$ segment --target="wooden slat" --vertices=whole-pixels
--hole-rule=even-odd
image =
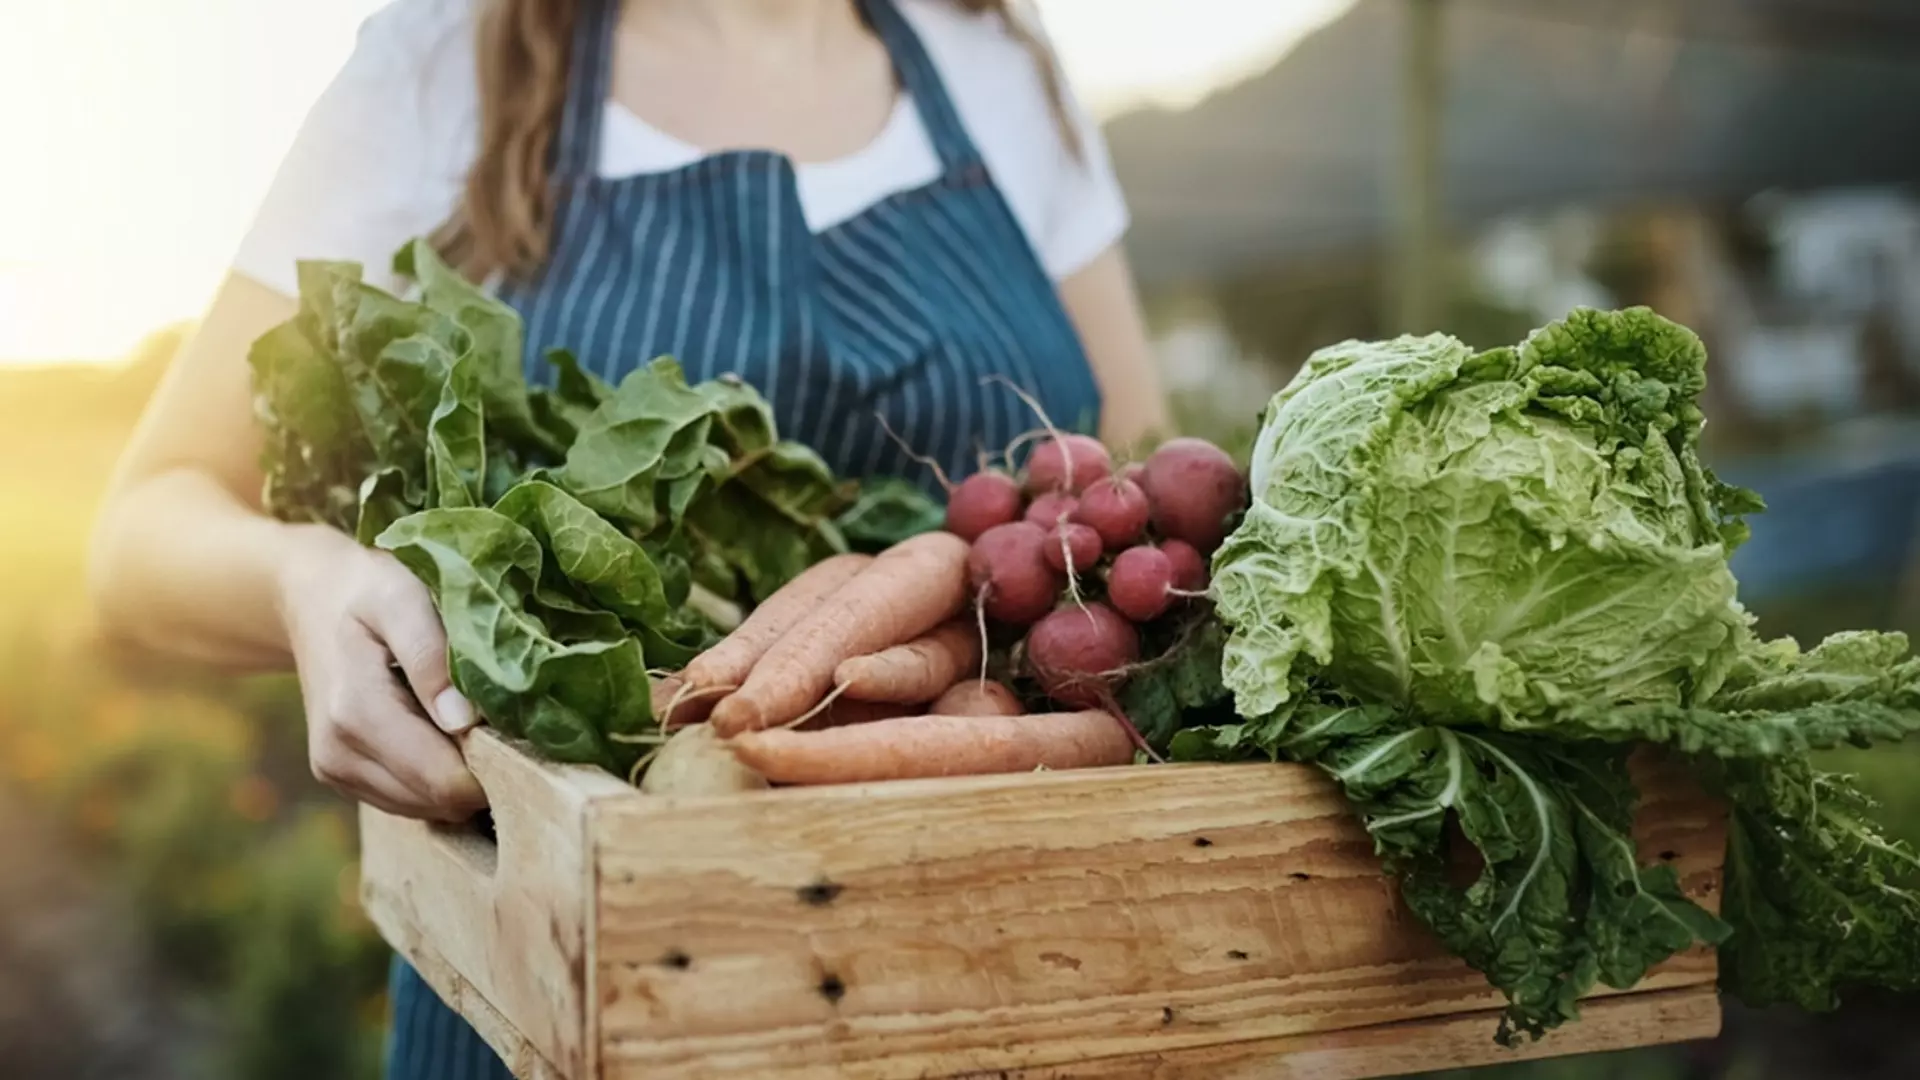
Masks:
[[[417,966],[442,998],[471,1021],[506,1060],[521,1062],[515,1075],[578,1078],[592,1075],[597,1038],[589,984],[593,874],[585,847],[586,807],[598,798],[634,798],[632,790],[601,771],[541,764],[491,731],[479,730],[465,740],[466,759],[494,805],[498,847],[471,830],[431,826],[362,807],[362,901],[386,940]]]
[[[978,1074],[953,1080],[1356,1080],[1431,1071],[1439,1067],[1462,1068],[1709,1039],[1720,1034],[1721,1011],[1717,992],[1711,985],[1613,996],[1587,1005],[1580,1020],[1538,1041],[1510,1049],[1497,1046],[1487,1037],[1495,1022],[1494,1014],[1473,1013],[1341,1031],[1084,1062],[1073,1066]]]
[[[1198,1047],[1322,1034],[1493,1009],[1501,1001],[1482,978],[1445,953],[1404,910],[1343,799],[1316,771],[1286,765],[1165,767],[812,789],[703,800],[617,799],[594,804],[593,844],[601,867],[596,953],[604,1075],[612,1080],[694,1077],[921,1078],[1178,1052]],[[1644,856],[1669,855],[1695,898],[1715,904],[1724,831],[1718,810],[1656,768],[1639,832]],[[1711,985],[1716,969],[1710,952],[1679,956],[1642,983],[1642,990]]]

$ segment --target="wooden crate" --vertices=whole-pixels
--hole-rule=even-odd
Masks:
[[[1713,1037],[1719,1028],[1715,957],[1704,949],[1674,958],[1631,992],[1596,995],[1581,1021],[1519,1051],[1492,1042],[1500,999],[1479,975],[1445,953],[1403,908],[1339,793],[1311,768],[1262,765],[1166,766],[775,791],[701,800],[645,796],[597,770],[545,765],[491,732],[469,737],[468,757],[494,803],[497,841],[362,810],[364,903],[383,933],[526,1080],[1057,1078],[1131,1080],[1186,1078],[1355,1078]],[[1650,764],[1637,833],[1643,856],[1673,861],[1693,898],[1717,906],[1725,817],[1677,772]]]

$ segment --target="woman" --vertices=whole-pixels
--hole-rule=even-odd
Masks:
[[[349,796],[397,814],[459,821],[485,803],[452,738],[475,723],[471,707],[449,684],[439,621],[424,588],[391,558],[324,528],[276,523],[258,512],[260,435],[252,422],[246,347],[292,311],[296,259],[359,259],[382,286],[390,252],[426,232],[467,275],[490,283],[526,320],[528,377],[545,379],[544,350],[564,345],[612,380],[659,353],[679,356],[695,380],[734,371],[769,397],[783,432],[815,447],[844,475],[925,474],[876,417],[954,473],[1034,423],[996,376],[1028,388],[1058,422],[1095,421],[1104,440],[1125,445],[1160,425],[1165,416],[1119,238],[1127,219],[1097,132],[1064,89],[1039,40],[1002,0],[400,0],[367,22],[351,60],[308,119],[207,318],[160,389],[130,448],[96,538],[96,591],[106,623],[135,641],[234,668],[295,666],[303,686],[314,775]],[[502,1066],[406,966],[396,964],[390,1076],[502,1077]]]

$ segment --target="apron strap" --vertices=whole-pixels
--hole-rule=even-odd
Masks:
[[[912,98],[945,172],[950,176],[977,171],[983,162],[947,91],[946,86],[918,34],[892,0],[859,0],[861,11],[889,53],[902,86]]]
[[[569,60],[570,75],[554,152],[555,179],[559,184],[577,186],[598,175],[599,137],[610,87],[614,33],[620,10],[620,0],[573,0],[576,7],[574,31]]]

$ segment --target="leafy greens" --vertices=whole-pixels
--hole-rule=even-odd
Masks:
[[[867,490],[838,480],[812,450],[778,439],[770,407],[750,386],[729,377],[690,386],[677,362],[659,358],[610,387],[563,350],[547,354],[556,372],[553,388],[529,386],[522,372],[523,330],[518,314],[451,271],[424,241],[400,250],[394,268],[418,287],[408,300],[368,285],[357,263],[309,262],[301,264],[298,314],[257,340],[250,353],[256,413],[265,434],[265,507],[278,518],[331,525],[392,553],[428,585],[446,628],[452,680],[492,724],[556,759],[627,771],[654,725],[647,671],[682,665],[726,628],[723,612],[764,598],[809,565],[848,546],[877,547],[939,524],[932,501],[902,482]]]
[[[1759,499],[1715,480],[1697,454],[1706,354],[1694,334],[1645,310],[1576,313],[1514,347],[1478,352],[1445,335],[1340,345],[1318,352],[1267,408],[1252,456],[1250,510],[1215,558],[1212,594],[1227,635],[1194,642],[1219,662],[1211,695],[1187,687],[1183,707],[1231,698],[1235,718],[1203,717],[1170,738],[1176,759],[1280,758],[1316,764],[1345,789],[1413,912],[1508,996],[1500,1039],[1539,1034],[1577,1016],[1579,999],[1598,984],[1629,988],[1654,965],[1698,942],[1722,947],[1724,984],[1747,1000],[1830,1007],[1847,984],[1920,986],[1920,859],[1874,829],[1867,800],[1844,779],[1813,768],[1810,750],[1898,739],[1920,729],[1920,667],[1900,634],[1841,633],[1811,651],[1754,635],[1726,563]],[[1671,866],[1639,864],[1632,837],[1632,751],[1650,744],[1690,757],[1702,778],[1732,806],[1723,913],[1714,916],[1687,899]],[[1455,835],[1475,849],[1480,871],[1460,885]]]

